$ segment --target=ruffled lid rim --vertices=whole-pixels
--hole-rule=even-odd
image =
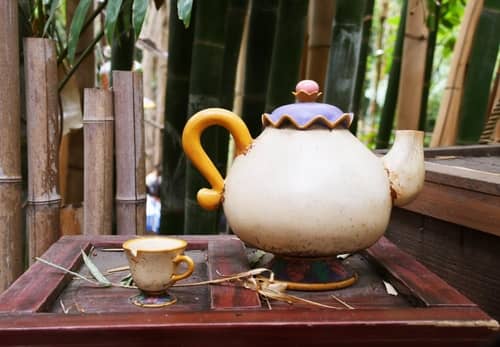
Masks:
[[[309,118],[306,122],[302,124],[298,122],[294,116],[287,114],[281,114],[277,120],[273,120],[271,114],[264,113],[262,116],[262,124],[265,126],[270,126],[275,128],[279,128],[286,124],[290,123],[296,128],[301,130],[305,130],[309,128],[314,125],[322,125],[330,129],[333,129],[340,125],[344,126],[348,129],[352,123],[354,115],[353,113],[344,113],[332,120],[328,117],[324,115],[320,114],[315,115]]]

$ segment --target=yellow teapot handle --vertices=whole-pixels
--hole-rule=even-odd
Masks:
[[[200,205],[207,210],[214,210],[218,207],[222,200],[224,185],[224,180],[215,166],[202,147],[200,139],[203,131],[210,126],[217,125],[224,127],[231,133],[235,141],[237,155],[246,152],[253,140],[245,124],[238,115],[232,112],[221,108],[210,108],[201,111],[193,115],[187,122],[182,135],[182,145],[187,156],[193,163],[193,164],[208,181],[212,187],[211,189],[203,188],[198,191],[197,195],[197,199]]]

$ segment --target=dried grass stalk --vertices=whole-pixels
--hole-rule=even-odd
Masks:
[[[23,271],[23,250],[21,220],[21,184],[20,117],[19,66],[18,21],[18,5],[16,0],[2,0],[0,4],[0,52],[0,75],[2,79],[0,86],[0,226],[0,292],[7,288]]]
[[[143,234],[145,230],[146,219],[145,210],[146,193],[145,182],[145,160],[143,98],[142,76],[140,72],[120,71],[113,71],[113,81],[115,124],[116,181],[116,200],[117,234]]]
[[[59,211],[61,198],[58,192],[58,151],[60,128],[58,116],[57,73],[57,60],[55,42],[51,40],[39,38],[26,38],[24,42],[27,128],[28,166],[27,230],[29,247],[29,263],[33,262],[35,257],[42,255],[49,246],[56,241],[59,235]]]
[[[114,130],[113,115],[113,99],[111,90],[104,90],[85,88],[84,93],[84,215],[84,234],[91,235],[111,235],[112,229],[113,187],[113,134]]]

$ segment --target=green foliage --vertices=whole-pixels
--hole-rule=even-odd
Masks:
[[[106,11],[105,30],[107,39],[109,43],[112,43],[116,25],[122,6],[123,0],[113,0],[108,3]]]
[[[148,0],[135,0],[133,4],[133,24],[135,36],[136,39],[138,39],[145,17],[148,6]]]
[[[79,39],[85,20],[88,11],[91,4],[92,4],[92,0],[81,0],[76,8],[70,28],[69,32],[68,45],[67,47],[68,51],[68,60],[72,63],[74,62],[75,54]]]
[[[46,36],[49,26],[53,21],[55,17],[56,11],[59,5],[59,0],[53,0],[51,4],[50,5],[49,16],[45,24],[45,25],[42,36]]]
[[[193,0],[178,0],[177,3],[178,18],[183,22],[186,28],[188,28],[190,24],[192,8],[193,4]]]

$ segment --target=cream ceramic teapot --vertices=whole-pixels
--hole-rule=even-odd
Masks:
[[[214,108],[201,111],[191,117],[185,127],[182,140],[186,154],[212,187],[199,190],[197,197],[200,205],[207,210],[214,210],[222,203],[227,220],[233,231],[246,243],[260,249],[279,255],[298,257],[322,257],[357,251],[372,246],[383,234],[388,224],[392,205],[400,206],[410,202],[422,188],[424,180],[423,133],[418,131],[397,131],[394,146],[384,157],[378,157],[365,147],[348,129],[354,114],[344,112],[332,105],[314,102],[319,94],[318,86],[313,80],[300,81],[295,92],[298,102],[277,108],[270,114],[262,114],[263,131],[256,139],[252,139],[246,126],[237,115],[224,109]],[[219,125],[229,130],[234,137],[237,154],[225,180],[221,176],[201,146],[200,137],[205,128],[213,125]]]

